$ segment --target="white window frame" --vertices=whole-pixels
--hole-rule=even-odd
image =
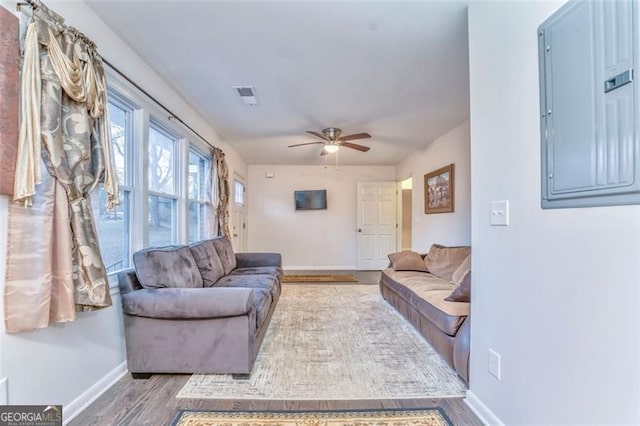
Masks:
[[[155,196],[164,198],[171,199],[173,204],[173,214],[171,226],[171,240],[168,244],[177,244],[182,241],[184,232],[182,232],[179,225],[184,218],[180,204],[182,189],[181,168],[181,147],[184,143],[184,138],[167,127],[151,116],[147,128],[148,135],[146,152],[148,158],[150,143],[150,132],[152,128],[173,141],[173,151],[170,165],[173,176],[173,193],[169,193],[161,191],[154,191],[150,189],[149,174],[149,169],[150,165],[148,160],[146,170],[147,188],[147,207],[151,196]],[[146,242],[149,246],[148,232],[149,222],[147,218],[147,238]]]
[[[200,235],[201,240],[202,239],[210,237],[213,233],[213,215],[211,214],[213,211],[213,201],[215,190],[211,188],[212,193],[210,199],[207,199],[206,195],[201,198],[189,198],[189,188],[187,188],[187,214],[188,216],[188,208],[191,203],[195,203],[205,207],[205,215],[204,219],[205,221],[204,228],[207,230],[206,235]],[[193,144],[190,144],[188,149],[187,158],[193,153],[205,161],[205,172],[204,179],[212,181],[212,177],[208,176],[207,169],[211,170],[211,165],[213,158],[202,152],[203,151]],[[189,162],[187,159],[187,182],[188,184]],[[187,239],[189,242],[189,229],[187,229]],[[189,221],[187,216],[187,227],[189,226]],[[205,182],[205,188],[207,188],[207,182]]]
[[[126,266],[109,271],[107,268],[108,276],[114,276],[120,271],[132,266],[132,255],[134,251],[133,234],[133,212],[135,208],[134,190],[135,191],[133,167],[135,156],[133,148],[135,142],[134,133],[136,105],[130,102],[124,97],[114,90],[109,90],[108,95],[108,103],[126,112],[125,135],[125,150],[124,154],[125,162],[124,166],[125,170],[126,182],[119,181],[118,184],[122,203],[127,198],[129,211],[124,214],[127,219],[126,225],[128,238],[127,245],[127,252],[123,254],[123,260],[126,260]],[[105,264],[105,269],[110,266]],[[100,187],[104,186],[101,183]]]

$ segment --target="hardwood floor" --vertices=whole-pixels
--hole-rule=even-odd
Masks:
[[[128,374],[118,382],[69,424],[74,426],[105,425],[169,425],[179,409],[253,411],[276,410],[332,410],[410,408],[423,408],[441,406],[455,425],[478,425],[482,424],[461,398],[427,399],[313,401],[247,400],[176,399],[175,396],[188,380],[189,375],[155,375],[147,380],[133,380]]]
[[[68,424],[75,426],[101,425],[169,425],[179,409],[253,411],[278,410],[335,410],[368,409],[423,408],[439,406],[443,408],[448,416],[455,425],[478,425],[482,424],[461,398],[423,399],[355,400],[323,401],[244,400],[178,399],[176,395],[188,380],[191,375],[153,375],[149,380],[133,380],[128,373],[77,417]],[[335,271],[335,273],[354,273],[359,277],[359,284],[378,284],[380,275],[379,271]],[[304,271],[304,273],[328,274],[332,271]],[[286,271],[293,274],[297,271]]]

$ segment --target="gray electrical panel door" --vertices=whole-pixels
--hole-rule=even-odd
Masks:
[[[542,169],[542,208],[553,208],[614,205],[640,203],[640,155],[638,89],[634,79],[639,57],[638,4],[630,0],[578,0],[567,3],[538,28],[541,106],[540,104]]]

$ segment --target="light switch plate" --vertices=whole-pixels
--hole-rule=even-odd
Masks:
[[[503,200],[501,201],[497,201],[491,202],[490,223],[493,226],[509,226],[509,200]]]
[[[488,349],[488,372],[496,378],[496,379],[501,380],[501,357],[498,353],[491,349]]]

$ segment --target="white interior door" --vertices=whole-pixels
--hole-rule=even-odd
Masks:
[[[245,244],[246,220],[245,207],[246,203],[245,201],[246,187],[244,181],[237,177],[234,178],[234,187],[231,228],[232,240],[232,245],[235,252],[245,252]]]
[[[396,189],[398,185],[394,182],[359,182],[357,186],[357,270],[375,270],[387,268],[389,261],[387,255],[396,251],[397,219]]]

